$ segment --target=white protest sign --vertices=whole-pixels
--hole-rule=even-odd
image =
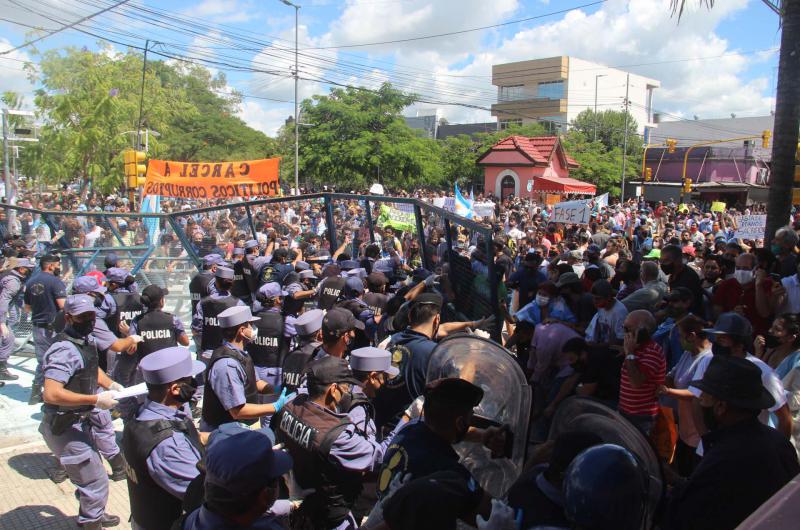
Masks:
[[[478,202],[474,203],[473,208],[474,213],[479,216],[483,218],[494,217],[495,211],[495,204],[489,200],[485,202]]]
[[[738,239],[746,239],[750,240],[763,239],[764,237],[766,226],[766,215],[743,215],[737,218],[737,224],[738,228],[735,233],[734,237]]]
[[[575,201],[561,202],[554,205],[553,210],[553,214],[550,220],[552,222],[571,224],[588,224],[590,219],[591,211],[588,200]]]

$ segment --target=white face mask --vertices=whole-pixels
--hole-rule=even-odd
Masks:
[[[550,298],[544,295],[538,294],[537,295],[535,299],[536,303],[539,307],[543,307],[548,305],[550,301]]]
[[[734,271],[734,278],[742,285],[746,284],[752,281],[754,275],[753,271],[749,270],[744,270],[738,269]]]

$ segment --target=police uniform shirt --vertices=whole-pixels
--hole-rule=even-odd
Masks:
[[[404,366],[399,366],[407,388],[412,399],[422,394],[425,388],[428,363],[431,354],[437,345],[435,341],[430,340],[426,335],[407,329],[392,335],[388,349],[394,353],[394,349],[398,347],[409,349],[411,355],[406,357]]]
[[[112,315],[116,313],[117,309],[116,301],[107,293],[105,293],[101,302],[99,305],[95,305],[96,315],[97,320],[105,319]]]
[[[31,277],[26,284],[26,289],[24,297],[25,303],[31,306],[31,319],[32,323],[42,325],[50,324],[55,318],[58,308],[56,304],[56,299],[66,299],[66,288],[63,282],[52,274],[40,270]]]
[[[234,359],[230,358],[222,358],[213,364],[208,374],[208,379],[224,410],[230,410],[246,403],[245,389],[247,378],[244,368],[241,364]],[[223,340],[223,345],[245,356],[249,356],[246,351],[240,349],[229,342]]]
[[[19,295],[23,288],[22,277],[14,269],[10,273],[0,279],[0,322],[17,321],[19,317],[19,309],[18,305]]]
[[[182,530],[233,530],[240,527],[230,522],[226,519],[209,510],[206,506],[202,506],[187,516],[182,528]],[[284,530],[284,526],[277,517],[264,514],[250,524],[248,528],[252,530]]]
[[[176,337],[186,334],[185,328],[181,321],[176,315],[172,315],[172,326],[176,333]],[[138,320],[134,319],[134,320],[130,322],[130,326],[129,335],[134,335],[139,334],[138,329]]]
[[[196,464],[201,458],[200,453],[182,432],[174,431],[171,436],[158,444],[152,451],[147,459],[147,468],[151,478],[164,490],[177,498],[182,500],[189,484],[199,473]],[[180,420],[191,419],[191,415],[185,404],[183,408],[177,409],[146,399],[136,419],[140,421],[163,420]]]
[[[118,338],[109,328],[107,324],[104,320],[98,319],[95,322],[95,326],[90,336],[92,337],[96,344],[99,352],[107,351],[110,347]],[[133,330],[131,333],[134,334]]]
[[[196,333],[202,333],[203,325],[203,305],[198,302],[197,307],[192,319],[191,329]],[[226,291],[221,291],[211,295],[210,298],[215,299],[224,298],[230,296],[230,293]],[[236,300],[236,305],[246,305],[239,299]]]

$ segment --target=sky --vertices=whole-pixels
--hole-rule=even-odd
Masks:
[[[387,80],[398,88],[418,94],[423,101],[406,110],[407,115],[435,108],[451,123],[494,121],[488,109],[496,101],[497,89],[491,85],[491,65],[567,54],[660,80],[653,106],[666,120],[766,115],[773,109],[780,37],[778,16],[760,0],[717,0],[712,11],[698,5],[698,0],[687,0],[687,9],[680,21],[671,13],[668,0],[374,0],[299,0],[299,99],[327,94],[333,86],[352,85],[375,88]],[[69,46],[124,51],[130,46],[143,49],[148,38],[153,56],[167,60],[189,60],[226,75],[229,86],[245,96],[238,115],[251,126],[272,136],[293,112],[295,9],[277,0],[132,0],[50,36],[50,32],[117,4],[120,0],[0,0],[0,54],[37,37],[49,35],[35,44],[0,55],[0,91],[19,91],[29,103],[36,83],[31,83],[22,67],[26,61],[37,62],[34,48],[40,52]],[[621,101],[605,105],[622,111]]]

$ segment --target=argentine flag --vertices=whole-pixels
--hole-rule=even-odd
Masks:
[[[468,219],[472,219],[474,215],[473,205],[473,201],[467,199],[463,197],[456,182],[455,187],[455,213],[464,217]]]
[[[156,213],[160,212],[160,195],[154,195],[150,194],[142,198],[140,208],[140,213]],[[148,217],[150,218],[144,218],[143,223],[147,230],[148,235],[147,244],[151,246],[154,246],[158,240],[159,222],[159,218]]]

